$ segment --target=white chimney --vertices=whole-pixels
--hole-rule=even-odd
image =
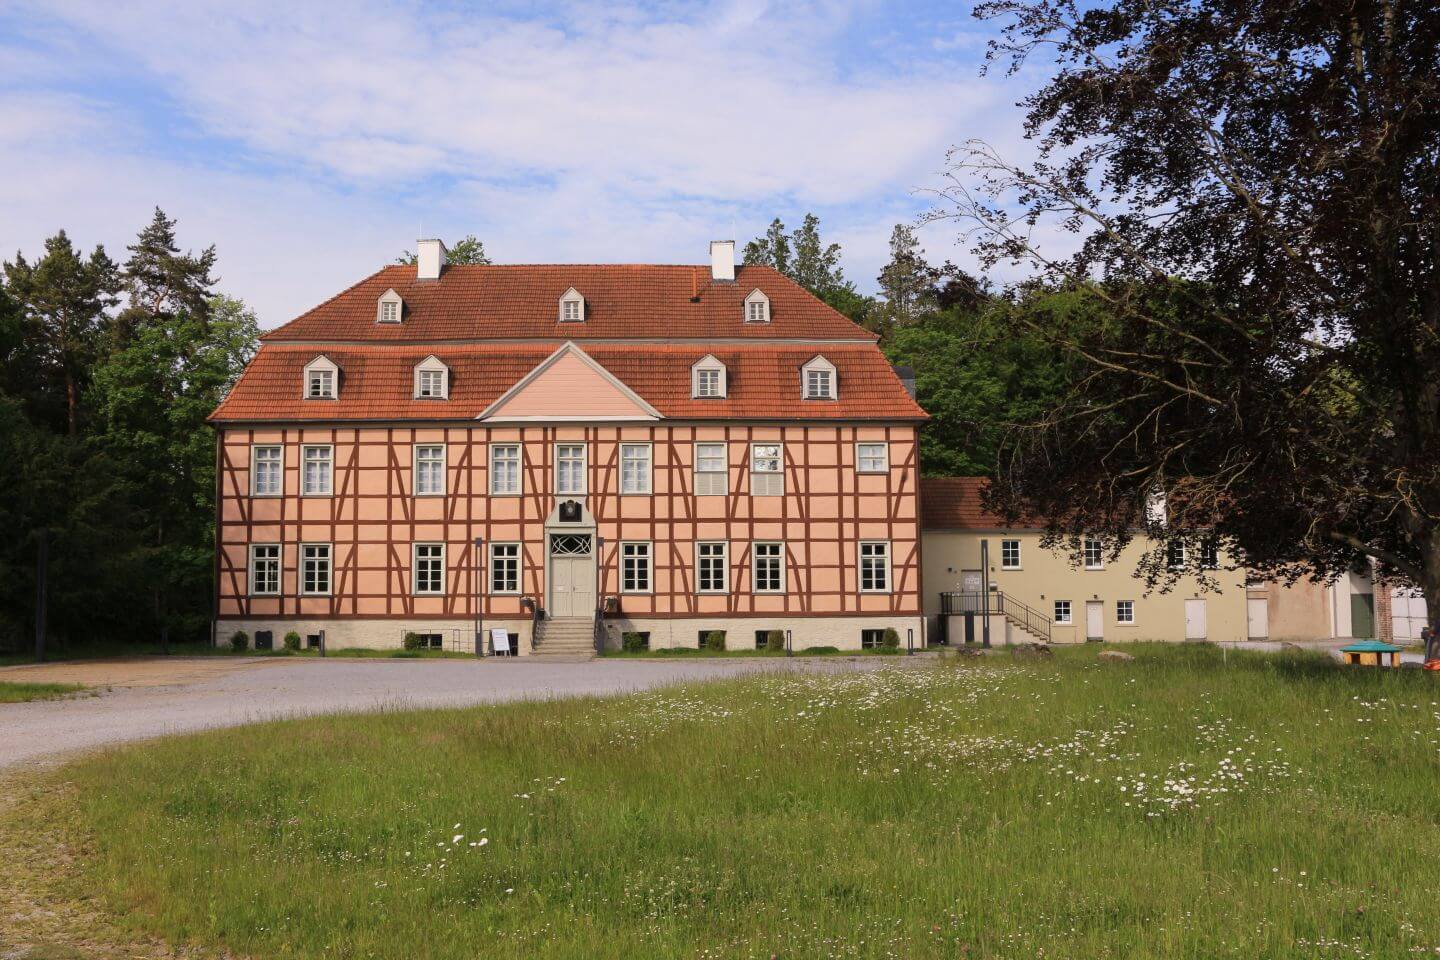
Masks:
[[[712,281],[733,282],[735,278],[735,243],[732,239],[725,241],[711,241],[710,246]]]
[[[446,263],[447,251],[442,241],[438,239],[423,239],[417,241],[417,280],[438,280]]]

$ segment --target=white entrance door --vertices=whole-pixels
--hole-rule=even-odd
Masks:
[[[1086,609],[1087,639],[1094,640],[1103,639],[1104,631],[1103,627],[1104,619],[1104,603],[1099,601],[1086,601]]]
[[[1264,598],[1247,598],[1248,635],[1249,639],[1267,639],[1269,635],[1268,624],[1268,600]]]
[[[1187,640],[1203,640],[1207,638],[1206,600],[1202,599],[1186,599],[1185,604],[1185,635]]]
[[[588,534],[552,534],[550,542],[550,583],[548,608],[550,617],[591,617],[596,605],[594,559],[592,555],[592,536]]]

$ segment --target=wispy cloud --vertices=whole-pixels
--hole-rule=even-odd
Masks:
[[[948,146],[969,136],[1015,139],[1014,91],[977,78],[973,56],[944,50],[964,24],[952,23],[932,36],[903,33],[906,14],[865,4],[563,4],[537,11],[364,0],[330,8],[278,3],[111,4],[54,1],[8,14],[22,41],[0,45],[0,62],[37,64],[0,89],[0,124],[39,144],[32,153],[0,159],[2,183],[44,180],[43,190],[0,199],[25,210],[0,242],[36,244],[42,232],[80,221],[113,244],[140,222],[108,222],[76,200],[93,196],[98,179],[117,197],[145,195],[221,246],[232,287],[276,323],[333,291],[331,265],[316,270],[314,257],[355,257],[338,268],[351,280],[392,256],[418,231],[479,234],[501,260],[697,260],[708,238],[734,231],[744,240],[776,213],[820,212],[836,235],[852,236],[857,226],[911,218],[925,204],[909,191],[932,180]],[[887,229],[850,256],[851,272],[866,281],[882,257]],[[48,72],[37,65],[68,58],[74,69]]]

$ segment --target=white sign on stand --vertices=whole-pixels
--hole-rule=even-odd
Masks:
[[[494,628],[491,630],[492,648],[495,655],[502,656],[513,655],[510,645],[508,632],[503,628]]]

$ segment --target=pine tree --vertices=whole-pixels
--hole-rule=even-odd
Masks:
[[[115,305],[119,283],[116,267],[99,245],[87,259],[81,257],[63,230],[45,242],[46,254],[32,265],[18,252],[14,262],[3,265],[10,296],[20,307],[19,341],[12,347],[14,364],[21,369],[33,363],[34,369],[18,394],[29,402],[33,414],[48,420],[47,410],[58,407],[64,411],[65,432],[73,436],[79,432],[81,397],[92,366],[99,354],[107,309]]]
[[[809,290],[821,296],[845,287],[843,272],[839,265],[841,249],[838,243],[824,244],[819,235],[819,218],[807,212],[801,228],[794,231],[791,240],[794,256],[791,277]]]
[[[214,246],[205,249],[197,256],[190,253],[181,254],[176,244],[175,221],[168,218],[158,206],[150,224],[141,231],[135,243],[128,248],[132,254],[123,267],[128,304],[117,316],[112,329],[111,350],[124,349],[141,326],[150,323],[163,323],[183,313],[193,321],[206,322],[215,281],[211,274],[217,256]]]

